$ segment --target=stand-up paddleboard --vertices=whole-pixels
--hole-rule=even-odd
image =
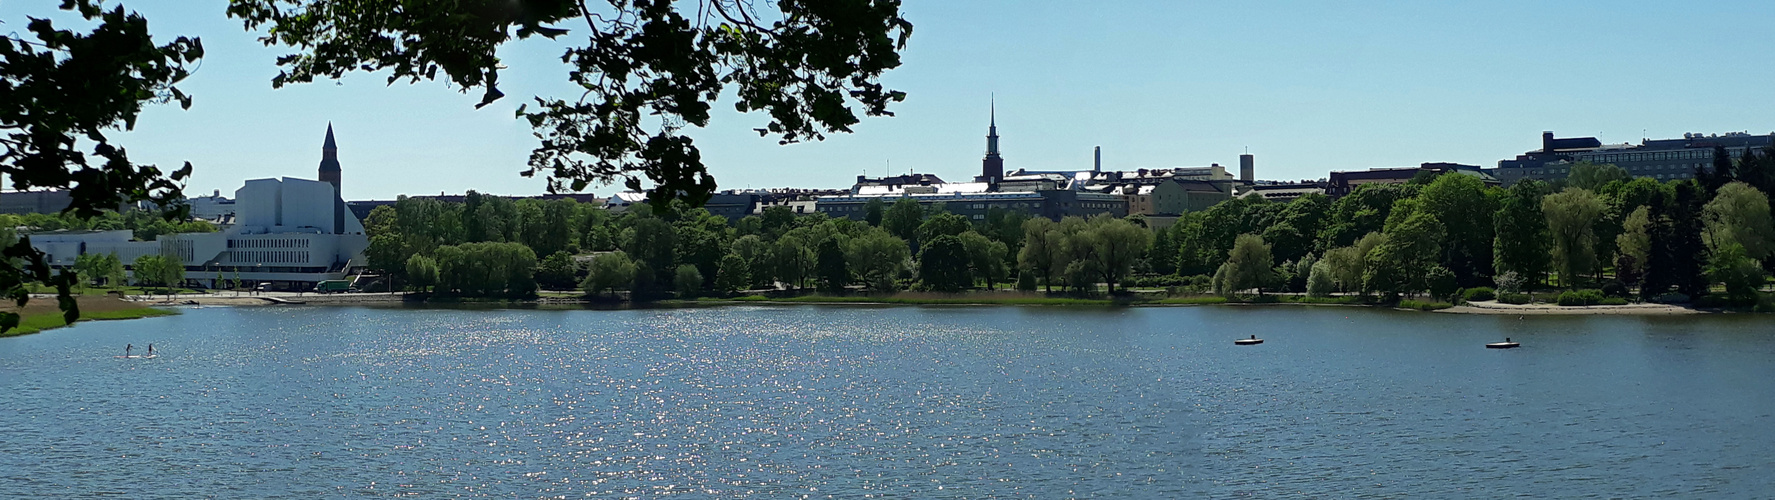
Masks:
[[[1504,342],[1497,342],[1484,344],[1486,348],[1495,349],[1510,349],[1519,347],[1521,343],[1513,342],[1507,337]]]
[[[114,356],[114,358],[123,359],[153,359],[158,357],[158,355],[120,355],[118,356]]]

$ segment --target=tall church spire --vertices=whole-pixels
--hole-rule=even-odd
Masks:
[[[987,155],[995,157],[999,155],[998,140],[999,138],[996,129],[996,115],[995,96],[989,104],[989,129]]]
[[[999,138],[996,128],[996,107],[994,98],[989,106],[989,133],[987,137],[987,149],[982,166],[982,173],[977,182],[986,182],[995,186],[1004,176],[1003,160],[1000,155],[998,142]]]

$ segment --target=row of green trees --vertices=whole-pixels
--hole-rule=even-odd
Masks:
[[[1775,166],[1768,151],[1733,162],[1720,151],[1712,168],[1698,170],[1696,179],[1664,181],[1632,177],[1615,165],[1577,164],[1562,187],[1524,180],[1506,189],[1487,186],[1476,177],[1458,173],[1422,177],[1403,185],[1366,185],[1335,201],[1310,195],[1282,205],[1255,198],[1238,198],[1186,216],[1157,235],[1152,263],[1156,272],[1207,276],[1214,289],[1223,293],[1281,290],[1321,293],[1349,292],[1397,295],[1425,293],[1446,298],[1461,288],[1498,286],[1511,290],[1537,287],[1637,289],[1644,299],[1678,293],[1691,297],[1707,294],[1712,284],[1723,284],[1733,301],[1753,301],[1765,278],[1775,240],[1767,191],[1775,186]]]
[[[400,198],[395,204],[374,208],[364,222],[371,241],[366,253],[369,267],[395,279],[394,286],[465,295],[530,295],[536,290],[538,281],[548,288],[572,287],[578,280],[572,256],[587,250],[609,250],[613,244],[607,212],[597,205],[579,203],[573,200],[514,200],[470,191],[461,204],[428,198]]]
[[[413,287],[472,295],[529,293],[537,285],[603,295],[627,289],[641,295],[720,293],[749,289],[899,290],[910,287],[939,291],[1000,287],[1014,281],[1020,289],[1088,293],[1142,283],[1198,284],[1221,293],[1304,292],[1450,296],[1456,289],[1495,286],[1511,291],[1541,287],[1638,289],[1646,299],[1674,292],[1697,297],[1719,283],[1736,299],[1753,300],[1775,249],[1767,192],[1775,186],[1775,165],[1766,151],[1736,161],[1723,157],[1696,179],[1664,182],[1631,176],[1614,165],[1576,164],[1569,179],[1556,184],[1526,181],[1503,190],[1468,174],[1425,175],[1407,184],[1363,186],[1339,200],[1313,194],[1282,204],[1255,197],[1235,198],[1154,231],[1143,217],[1046,220],[996,209],[977,221],[908,199],[868,204],[863,220],[837,219],[775,207],[734,222],[679,203],[658,209],[639,205],[619,214],[570,201],[516,201],[471,193],[465,204],[406,198],[370,216],[371,264]]]
[[[1136,263],[1146,258],[1153,243],[1153,233],[1137,222],[1100,215],[1089,219],[1069,217],[1056,222],[1045,219],[1033,219],[1024,223],[1024,244],[1017,254],[1018,266],[1023,273],[1020,285],[1025,289],[1034,289],[1037,279],[1045,290],[1051,291],[1055,284],[1078,291],[1094,288],[1097,283],[1107,283],[1112,294],[1117,284],[1135,270]]]
[[[79,230],[131,230],[135,239],[143,241],[155,241],[159,235],[181,233],[203,233],[214,232],[218,229],[206,220],[182,220],[175,217],[169,221],[169,214],[156,211],[132,209],[120,212],[106,209],[91,217],[83,217],[71,212],[14,214],[0,214],[0,227],[13,228],[29,228],[34,231]]]
[[[186,278],[186,270],[183,263],[174,257],[156,254],[140,256],[130,263],[136,285],[149,286],[174,287],[183,284]],[[114,254],[87,253],[77,257],[71,269],[80,277],[82,283],[93,283],[108,286],[120,286],[126,284],[126,270],[121,260]]]
[[[417,254],[410,256],[402,267],[411,287],[424,291],[441,291],[453,294],[476,296],[522,296],[532,294],[537,290],[536,275],[537,264],[535,253],[527,246],[513,242],[477,242],[437,247],[432,255]]]
[[[748,216],[727,227],[721,218],[707,215],[703,210],[676,208],[656,213],[646,208],[612,218],[618,251],[594,258],[584,284],[587,293],[596,294],[625,290],[647,293],[672,289],[684,294],[768,288],[821,289],[837,293],[854,285],[873,292],[892,292],[912,285],[940,291],[955,291],[979,285],[994,286],[1007,280],[1011,254],[1002,235],[1020,233],[1002,229],[1018,227],[1025,218],[1008,212],[996,212],[978,224],[939,208],[928,210],[908,198],[888,207],[876,202],[868,206],[866,220],[834,219],[820,213],[797,215],[785,207],[772,207],[759,216]]]
[[[573,201],[512,200],[470,193],[463,204],[424,198],[405,198],[372,212],[367,221],[370,265],[406,288],[467,295],[524,295],[535,290],[580,288],[593,295],[629,289],[644,295],[722,293],[745,289],[823,289],[836,292],[855,287],[874,292],[889,292],[910,287],[949,292],[978,287],[996,288],[1017,279],[1024,237],[1034,228],[1045,247],[1038,249],[1044,267],[1032,275],[1069,290],[1107,279],[1113,283],[1128,275],[1150,246],[1153,236],[1138,222],[1111,218],[1032,221],[1021,213],[996,210],[977,221],[908,199],[868,205],[865,220],[833,219],[823,214],[798,214],[781,206],[730,223],[724,218],[678,203],[662,209],[639,205],[617,214]],[[469,246],[499,243],[500,252],[487,254],[487,245]],[[489,269],[465,273],[454,271],[484,265]]]

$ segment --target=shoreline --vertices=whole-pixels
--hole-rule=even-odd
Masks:
[[[91,321],[113,321],[177,315],[180,311],[113,297],[81,296],[76,298],[82,314],[75,324]],[[4,310],[22,315],[18,326],[0,333],[0,338],[24,336],[72,326],[64,321],[59,306],[53,297],[49,300],[33,297],[35,299],[22,308],[7,306]]]
[[[1620,305],[1566,306],[1550,304],[1506,304],[1494,301],[1480,301],[1463,304],[1436,312],[1459,314],[1501,315],[1629,315],[1664,316],[1706,314],[1715,314],[1720,312],[1699,310],[1690,307],[1664,304],[1649,304],[1645,303]]]
[[[314,305],[318,306],[473,305],[529,307],[542,306],[591,306],[597,308],[661,308],[764,304],[819,305],[924,306],[1174,307],[1222,305],[1235,306],[1266,306],[1281,305],[1355,307],[1471,315],[1668,316],[1729,313],[1733,311],[1707,310],[1678,305],[1644,304],[1578,306],[1560,306],[1552,304],[1505,304],[1494,301],[1471,302],[1430,310],[1399,306],[1358,303],[1339,297],[1311,299],[1297,296],[1275,301],[1231,301],[1219,296],[1152,298],[1129,297],[1112,299],[1100,298],[1055,297],[1042,294],[999,292],[952,294],[930,294],[918,292],[904,292],[887,297],[806,295],[789,297],[767,297],[756,295],[722,298],[671,299],[645,303],[609,302],[575,296],[548,296],[518,300],[459,300],[435,301],[410,299],[410,293],[376,293],[299,294],[279,293],[256,295],[135,295],[123,297],[120,302],[139,304],[140,308],[192,306],[216,306],[245,307]],[[54,301],[53,295],[34,295],[33,299]]]
[[[674,299],[642,304],[620,303],[641,307],[675,307],[753,304],[919,306],[991,306],[1118,307],[1170,307],[1215,305],[1248,306],[1289,305],[1310,306],[1361,307],[1453,314],[1498,315],[1631,315],[1652,316],[1717,314],[1722,312],[1668,304],[1644,304],[1577,306],[1560,306],[1552,304],[1505,304],[1494,301],[1471,302],[1429,311],[1403,307],[1354,303],[1332,299],[1269,302],[1233,301],[1211,296],[1156,299],[1118,299],[1055,297],[1042,295],[972,296],[968,294],[952,295],[925,295],[914,293],[884,297],[855,296],[835,297],[814,295],[776,298],[756,296],[720,298]],[[174,296],[170,301],[163,296],[131,296],[128,300],[163,306],[271,306],[275,305],[368,306],[406,304],[508,304],[529,306],[536,305],[611,305],[615,304],[574,297],[544,297],[527,300],[438,302],[408,300],[406,293],[342,293],[278,296]]]

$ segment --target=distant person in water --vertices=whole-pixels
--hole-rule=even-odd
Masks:
[[[150,343],[147,347],[147,355],[149,356],[153,356],[154,354],[154,350],[152,344]]]
[[[130,353],[133,348],[133,344],[126,344],[126,352],[125,357],[131,356],[130,355]]]

